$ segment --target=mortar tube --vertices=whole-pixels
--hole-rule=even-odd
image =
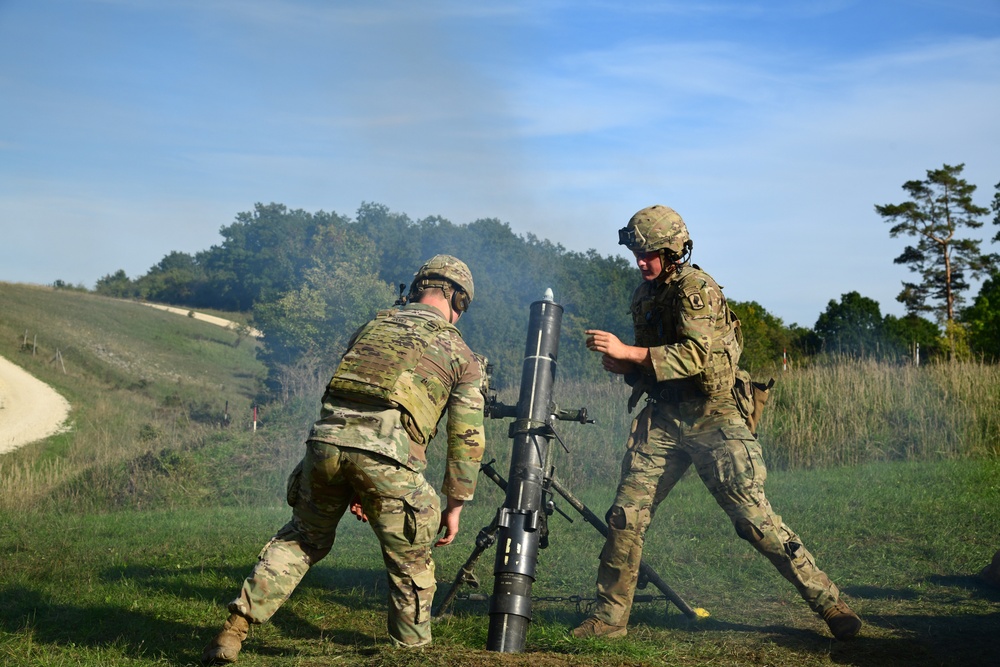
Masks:
[[[549,424],[553,408],[552,396],[563,307],[552,301],[548,292],[545,299],[532,303],[523,365],[516,421],[511,428],[513,442],[510,471],[504,505],[500,510],[493,594],[491,598],[490,621],[487,650],[518,653],[523,650],[531,617],[531,590],[535,579],[543,506],[544,466],[552,433]]]

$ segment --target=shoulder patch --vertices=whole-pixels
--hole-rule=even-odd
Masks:
[[[692,293],[688,295],[688,299],[693,309],[698,310],[702,309],[705,305],[699,293]]]

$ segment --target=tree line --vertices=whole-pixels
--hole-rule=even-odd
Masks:
[[[532,234],[518,235],[506,223],[490,218],[459,225],[437,216],[414,220],[379,203],[362,203],[354,217],[320,211],[313,213],[276,203],[256,205],[219,230],[223,242],[197,253],[171,252],[145,274],[131,279],[121,269],[98,280],[94,291],[107,296],[141,299],[187,307],[251,313],[253,326],[265,333],[260,354],[269,369],[272,386],[288,394],[326,379],[332,373],[351,333],[380,309],[389,307],[423,261],[436,253],[451,253],[469,263],[476,283],[476,299],[460,326],[471,347],[491,358],[497,387],[518,384],[529,306],[550,287],[564,310],[559,363],[561,375],[586,379],[606,377],[584,345],[584,329],[600,327],[630,341],[632,328],[628,305],[638,277],[632,263],[621,257],[571,251]],[[882,316],[878,303],[853,291],[831,301],[812,328],[788,325],[755,301],[729,303],[742,321],[746,346],[741,366],[764,373],[786,356],[801,364],[830,353],[909,360],[919,343],[923,360],[959,353],[1000,359],[1000,276],[996,272],[996,259],[956,236],[958,226],[973,226],[987,211],[970,205],[973,188],[958,178],[962,167],[945,167],[923,182],[908,182],[909,204],[876,206],[877,213],[896,223],[891,234],[915,234],[920,240],[895,260],[912,264],[922,281],[904,285],[900,298],[908,310],[906,317]],[[992,272],[970,308],[961,307],[968,276]],[[934,226],[944,210],[952,231]],[[1000,224],[1000,184],[993,219]],[[934,200],[943,186],[947,202]]]

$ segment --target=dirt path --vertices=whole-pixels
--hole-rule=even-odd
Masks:
[[[4,357],[0,357],[0,455],[25,445],[66,430],[65,422],[69,414],[70,404],[56,391]]]
[[[143,305],[176,314],[187,316],[235,331],[241,325],[230,320],[198,312],[188,309],[145,302],[138,302]],[[248,334],[257,338],[262,338],[263,334],[256,329],[249,328],[247,332]]]

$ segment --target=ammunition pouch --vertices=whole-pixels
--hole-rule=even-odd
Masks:
[[[288,505],[294,508],[298,502],[300,497],[303,462],[301,460],[295,467],[288,477],[286,485],[286,500]]]
[[[769,398],[769,392],[776,381],[772,378],[766,383],[752,381],[749,373],[742,369],[737,369],[735,382],[732,391],[738,408],[752,434],[756,437],[758,427],[760,423],[764,409]]]
[[[414,442],[420,445],[427,445],[437,432],[436,426],[430,433],[429,436],[423,432],[417,422],[404,407],[399,406],[400,414],[400,421],[409,438]]]

